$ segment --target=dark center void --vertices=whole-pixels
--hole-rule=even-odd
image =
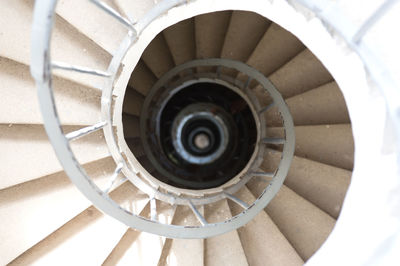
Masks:
[[[251,111],[247,103],[241,96],[225,86],[213,83],[197,83],[184,88],[171,97],[164,106],[159,121],[154,121],[150,123],[158,123],[159,133],[157,133],[157,142],[153,141],[152,147],[156,147],[153,152],[163,170],[168,172],[168,176],[157,171],[153,175],[163,182],[180,188],[195,189],[205,189],[219,186],[225,183],[235,176],[246,166],[254,151],[257,134],[256,125]],[[180,130],[175,129],[180,126]]]

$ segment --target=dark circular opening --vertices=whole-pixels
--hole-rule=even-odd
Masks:
[[[216,141],[216,134],[220,138],[219,134],[207,127],[199,126],[190,131],[186,138],[186,133],[182,138],[185,148],[187,148],[189,152],[195,155],[206,155],[214,152],[218,144]]]
[[[177,187],[191,189],[204,189],[216,187],[228,181],[235,176],[246,166],[254,151],[257,134],[256,124],[252,113],[245,99],[231,89],[216,83],[204,82],[190,85],[179,90],[169,98],[156,100],[150,117],[159,119],[151,119],[146,134],[149,143],[157,163],[163,169],[155,169],[152,174],[161,181]]]
[[[213,162],[221,156],[229,143],[230,139],[229,129],[231,128],[233,124],[229,116],[225,111],[214,104],[208,103],[198,103],[194,104],[191,104],[179,112],[177,116],[173,120],[172,125],[171,135],[173,142],[173,146],[175,150],[183,159],[196,164],[205,164]],[[199,133],[204,132],[199,135],[205,142],[211,138],[212,142],[211,146],[207,145],[208,149],[203,152],[194,145],[193,146],[194,136]]]

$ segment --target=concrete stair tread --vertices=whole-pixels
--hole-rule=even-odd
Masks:
[[[170,243],[168,243],[169,248],[168,255],[162,256],[159,265],[183,265],[204,266],[204,239],[172,239]],[[180,225],[199,224],[198,220],[196,218],[192,212],[189,207],[180,205],[176,209],[174,219],[172,220],[172,224]],[[204,216],[204,209],[200,208],[199,210]]]
[[[81,32],[87,36],[110,54],[114,54],[121,42],[128,32],[124,25],[89,1],[71,0],[67,1],[59,1],[56,12],[67,21]],[[106,4],[112,8],[116,9],[111,0],[101,0]]]
[[[295,147],[295,155],[315,161],[351,171],[353,169],[354,159],[354,144],[351,125],[349,124],[334,124],[332,125],[322,125],[300,126],[295,126],[295,134],[296,138]],[[267,129],[267,135],[270,137],[283,137],[283,128],[274,128],[272,127]]]
[[[276,195],[267,206],[265,209],[267,213],[271,218],[279,229],[296,250],[303,260],[306,261],[314,254],[325,241],[335,225],[335,219],[320,209],[297,194],[285,185],[283,185]],[[254,195],[259,195],[262,191],[265,185],[261,178],[250,180],[247,186]]]
[[[147,95],[151,88],[157,80],[156,76],[151,71],[141,59],[136,66],[129,80],[129,84],[128,84],[130,88],[135,90],[145,96]]]
[[[129,87],[128,87],[125,92],[123,107],[123,112],[124,112],[131,115],[139,116],[141,111],[142,106],[144,102],[145,97],[141,94],[133,89]]]
[[[30,74],[28,66],[5,58],[0,58],[0,79],[2,82],[2,100],[0,116],[0,123],[7,124],[42,124],[43,120],[41,115],[37,98],[37,88]],[[92,125],[99,122],[101,117],[100,110],[100,101],[101,95],[99,91],[56,77],[53,80],[54,94],[59,117],[62,125]]]
[[[223,47],[221,53],[221,58],[227,58],[242,61],[247,61],[247,60],[262,37],[266,31],[271,22],[267,20],[263,17],[255,13],[248,12],[242,11],[233,11],[228,28],[226,34]],[[247,40],[244,43],[243,40]]]
[[[2,176],[0,184],[0,189],[45,176],[63,170],[48,139],[47,135],[42,125],[8,125],[0,124],[0,148],[2,152],[0,155],[0,161],[2,161],[2,166],[0,169],[0,176]],[[71,147],[79,162],[84,164],[93,161],[110,156],[109,152],[101,131],[97,131],[79,139],[71,143]],[[81,126],[64,126],[65,133],[81,128]]]
[[[243,249],[238,233],[236,230],[224,234],[205,239],[205,265],[211,266],[226,265],[241,265],[248,265],[246,256]],[[228,218],[232,217],[227,201],[223,200],[206,206],[205,209],[205,217],[208,223],[212,223],[217,222],[221,222],[223,218]]]
[[[124,120],[123,126],[124,134],[125,138],[136,138],[140,136],[140,124],[139,117],[125,113],[123,113],[123,122]]]
[[[292,34],[275,23],[272,23],[267,30],[257,45],[246,63],[267,76],[271,74],[293,58],[305,48],[304,44],[300,41]]]
[[[258,14],[249,12],[234,10],[232,13],[229,25],[226,33],[223,47],[221,51],[220,57],[230,59],[246,62],[249,57],[269,26],[271,22]],[[237,72],[232,69],[223,69],[223,73],[233,77],[237,75]]]
[[[196,52],[196,56],[198,59],[209,58],[216,58],[220,56],[223,45],[224,44],[225,36],[230,20],[232,12],[230,11],[222,11],[213,13],[203,14],[195,17],[195,32]]]
[[[284,98],[288,98],[318,87],[334,80],[330,74],[322,64],[309,49],[305,49],[287,63],[270,75],[268,77]]]
[[[134,1],[128,0],[115,0],[115,5],[119,7],[120,12],[125,15],[125,17],[129,19],[134,22],[138,21],[139,20],[149,11],[154,7],[156,3],[152,0],[138,0]]]
[[[136,157],[140,157],[145,155],[145,153],[143,145],[140,138],[138,137],[134,137],[132,138],[127,138],[125,139],[127,144],[129,148],[135,156]]]
[[[292,97],[285,100],[291,112],[295,125],[310,125],[333,124],[343,124],[350,123],[350,120],[345,101],[338,85],[334,81]],[[278,126],[280,123],[280,116],[276,109],[272,110],[265,113],[265,118],[269,123],[270,126]]]
[[[294,156],[288,175],[285,180],[285,185],[287,186],[302,197],[309,201],[336,219],[338,218],[343,202],[346,193],[351,179],[351,171],[310,160],[302,157]],[[268,154],[260,167],[265,171],[273,171],[280,160],[281,152],[273,150],[268,150]]]
[[[160,259],[166,238],[152,234],[142,232],[129,228],[102,265],[157,265]],[[157,220],[164,223],[170,223],[174,215],[174,209],[169,205],[159,201],[156,201],[157,216]],[[150,206],[148,203],[140,215],[147,218],[150,218]]]
[[[60,172],[46,176],[1,190],[0,191],[0,218],[2,222],[2,226],[0,230],[0,238],[8,240],[0,242],[0,248],[3,254],[0,259],[0,264],[5,265],[31,247],[63,225],[65,223],[90,206],[91,202],[81,193],[74,186],[64,172]],[[109,182],[109,178],[115,168],[115,164],[110,156],[83,166],[87,172],[98,186],[104,189]],[[15,232],[26,232],[16,234]]]
[[[264,212],[261,212],[247,224],[237,230],[249,265],[302,265],[303,261],[295,250],[268,215]],[[235,195],[247,203],[254,202],[255,198],[253,194],[245,187],[235,194]],[[229,202],[229,206],[233,213],[238,213],[243,210],[240,206],[232,202]]]
[[[195,19],[186,19],[164,30],[163,33],[171,54],[174,61],[175,65],[179,65],[191,60],[195,59],[196,50],[195,45],[194,20]]]
[[[106,70],[111,58],[109,54],[72,26],[59,16],[55,16],[54,30],[52,36],[52,46],[51,55],[53,60],[62,61],[68,63],[92,68],[100,70]],[[0,23],[9,27],[2,27],[2,37],[0,41],[0,56],[28,65],[30,64],[30,51],[31,43],[30,43],[32,15],[33,11],[33,2],[28,0],[17,0],[5,3],[0,11]],[[54,74],[70,80],[75,81],[87,86],[97,88],[102,80],[101,78],[67,71],[56,72]],[[13,24],[8,22],[13,20]]]
[[[88,265],[98,265],[103,262],[126,231],[127,227],[117,220],[107,215],[103,214],[93,206],[91,206],[65,224],[53,233],[25,252],[13,261],[11,265],[27,264],[66,265],[77,265],[81,264]],[[126,182],[109,194],[115,201],[125,207],[133,207],[138,214],[144,208],[148,201],[148,198],[137,191],[130,183]]]
[[[157,78],[159,78],[173,67],[174,67],[174,62],[168,46],[165,39],[163,33],[159,33],[145,49],[142,55],[142,59],[146,65],[153,73]]]

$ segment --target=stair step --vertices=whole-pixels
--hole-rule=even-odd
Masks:
[[[137,0],[133,1],[129,0],[114,0],[115,4],[119,7],[119,10],[121,10],[121,13],[125,14],[125,17],[129,18],[131,21],[136,22],[141,19],[144,15],[154,7],[157,2],[153,0]]]
[[[121,259],[125,257],[127,254],[131,255],[132,251],[130,250],[132,246],[135,242],[140,234],[140,231],[135,230],[131,228],[128,228],[125,233],[121,238],[118,243],[113,249],[112,251],[106,259],[101,265],[124,265],[121,263],[119,263]],[[133,265],[133,261],[129,263],[131,263],[131,265]],[[144,250],[143,253],[145,253]],[[141,255],[140,258],[142,258]],[[141,265],[143,264],[138,264]]]
[[[3,85],[2,92],[2,100],[0,116],[0,123],[7,124],[43,124],[43,119],[39,107],[37,96],[37,88],[30,74],[28,66],[5,58],[0,58],[0,79]],[[99,122],[101,117],[100,110],[100,102],[101,96],[100,91],[65,80],[57,77],[53,79],[53,85],[57,110],[60,120],[63,125],[91,125]]]
[[[257,14],[252,12],[242,11],[233,11],[228,29],[226,34],[223,47],[221,53],[221,58],[227,58],[241,61],[246,62],[249,57],[265,33],[267,29],[271,22],[265,18]]]
[[[0,218],[2,222],[2,226],[0,230],[0,238],[6,240],[0,243],[0,248],[3,254],[0,258],[0,264],[5,265],[41,240],[78,214],[90,206],[91,202],[84,197],[71,182],[64,172],[59,172],[54,174],[7,188],[0,191]],[[84,165],[86,171],[100,188],[105,188],[115,167],[115,164],[111,157],[103,159]]]
[[[351,126],[350,124],[339,124],[335,125],[302,126],[295,127],[296,135],[296,155],[314,160],[323,163],[329,164],[343,169],[352,170],[354,162],[354,144]]]
[[[167,259],[169,262],[169,255],[171,248],[173,239],[169,238],[168,237],[165,241],[162,251],[160,256],[159,261],[157,264],[158,266],[162,266],[171,265],[167,263]]]
[[[252,90],[260,104],[261,108],[268,107],[266,106],[270,105],[273,101],[271,97],[267,91],[262,87],[261,86],[257,86],[252,88]],[[277,110],[277,108],[275,107],[265,112],[264,111],[264,116],[269,113]],[[268,122],[267,120],[267,125],[270,126],[269,120]],[[241,78],[243,79],[243,75]]]
[[[145,153],[143,145],[140,138],[139,137],[135,137],[133,138],[127,138],[126,141],[127,144],[130,150],[131,150],[135,157],[140,157],[145,155]]]
[[[232,11],[218,11],[220,12],[215,12],[199,15],[195,17],[195,36],[196,56],[198,59],[215,58],[219,58],[224,44],[225,38],[226,33],[231,19]],[[215,72],[215,68],[211,67],[198,67],[198,72]]]
[[[327,214],[314,205],[298,195],[285,185],[283,185],[277,194],[267,206],[265,210],[280,230],[296,250],[304,261],[307,261],[320,247],[325,241],[335,225],[335,220]],[[259,195],[265,186],[261,178],[250,180],[247,186],[255,195]]]
[[[165,238],[152,234],[142,232],[129,228],[102,265],[157,265],[164,246]],[[170,223],[173,216],[173,210],[171,206],[161,202],[157,201],[158,220],[163,222]],[[141,214],[141,216],[149,218],[150,216],[150,209],[148,204]],[[162,219],[166,218],[166,220]]]
[[[205,239],[205,265],[209,266],[228,265],[248,265],[245,253],[241,244],[239,236],[236,230],[221,235]],[[220,222],[225,219],[232,217],[227,201],[223,200],[224,201],[219,201],[213,204],[210,204],[205,207],[205,217],[209,223]]]
[[[156,76],[151,71],[141,59],[136,66],[130,78],[128,85],[133,89],[137,91],[143,95],[146,96],[154,84],[157,80]]]
[[[230,11],[222,11],[220,12],[216,12],[204,14],[195,17],[195,27],[196,55],[198,59],[211,58],[217,58],[220,56],[222,48],[224,43],[225,37],[226,32],[228,28],[232,12]]]
[[[237,230],[239,234],[242,245],[246,255],[247,259],[249,265],[303,265],[303,261],[288,241],[268,215],[264,212],[260,212],[257,216],[252,219],[249,223]],[[242,188],[237,194],[240,198],[248,203],[254,202],[255,198],[247,188]],[[238,213],[243,210],[240,206],[234,203],[228,205],[234,213]]]
[[[136,116],[140,116],[141,109],[144,102],[145,97],[141,94],[134,90],[128,87],[125,92],[123,107],[123,112]]]
[[[52,36],[51,54],[53,60],[62,61],[71,64],[78,65],[100,70],[106,70],[112,56],[94,43],[88,38],[79,32],[59,16],[55,16],[54,26]],[[16,0],[4,3],[0,11],[0,24],[8,26],[2,28],[2,37],[0,41],[0,56],[28,65],[30,64],[31,53],[30,49],[31,45],[30,40],[32,25],[33,1],[25,0]],[[67,71],[56,71],[54,74],[70,80],[75,81],[87,86],[97,88],[102,84],[103,78]],[[72,10],[76,10],[75,6]]]
[[[1,152],[0,159],[2,166],[0,169],[0,176],[2,176],[0,183],[0,189],[45,176],[63,170],[49,141],[44,129],[41,125],[11,125],[0,125],[0,148]],[[83,164],[110,156],[102,132],[98,131],[72,142],[71,147],[80,163]],[[81,127],[64,126],[65,131],[69,132],[77,129]]]
[[[295,133],[296,138],[295,147],[295,155],[313,160],[322,163],[341,168],[352,171],[353,168],[354,158],[354,143],[351,126],[350,124],[334,124],[331,125],[295,126]],[[282,128],[267,128],[267,135],[271,137],[277,137],[282,136]]]
[[[43,265],[59,265],[60,263],[64,265],[100,265],[106,258],[126,231],[127,227],[116,219],[102,213],[93,206],[91,206],[61,227],[56,231],[28,250],[11,263],[11,265],[25,265],[33,263]],[[110,197],[123,206],[132,208],[138,214],[148,202],[147,195],[142,194],[132,185],[128,181],[110,193]]]
[[[258,70],[266,76],[268,76],[278,69],[293,58],[305,48],[304,44],[291,33],[286,30],[275,23],[272,23],[267,30],[251,55],[247,61],[247,64]]]
[[[151,70],[156,77],[159,78],[169,70],[174,67],[174,62],[165,39],[163,33],[161,32],[154,38],[146,48],[142,55],[142,59],[150,70]]]
[[[175,65],[179,65],[191,60],[195,59],[196,55],[194,27],[194,19],[186,19],[165,29],[163,32],[166,41],[171,53],[172,57],[174,61]]]
[[[138,116],[128,115],[130,114],[123,113],[123,126],[124,134],[125,138],[133,138],[140,137],[140,121]]]
[[[168,255],[159,265],[183,265],[204,266],[204,239],[172,239],[170,249]],[[181,205],[177,207],[174,218],[171,224],[180,225],[187,225],[200,224],[196,218],[189,207]],[[203,212],[201,209],[198,211]]]
[[[285,180],[285,185],[301,196],[332,216],[333,218],[337,219],[341,210],[344,198],[351,180],[351,171],[346,170],[317,162],[296,156],[294,156],[289,172]],[[274,164],[275,165],[280,162],[281,152],[270,150],[264,160],[261,167],[266,172],[275,170]]]
[[[350,123],[350,120],[345,101],[339,87],[337,86],[336,82],[331,82],[329,83],[290,98],[286,99],[286,102],[292,115],[295,125],[310,125],[333,124],[343,124]],[[277,110],[266,113],[266,119],[269,123],[270,126],[276,126],[280,125],[280,116]]]
[[[268,77],[285,99],[318,87],[334,80],[328,71],[309,49],[305,49],[290,61],[283,66]]]
[[[89,1],[70,0],[68,1],[60,1],[57,6],[56,12],[78,30],[87,36],[110,54],[114,54],[124,37],[127,36],[128,30],[124,25]],[[108,1],[102,0],[102,2],[115,9],[112,1]]]
[[[153,164],[146,155],[144,155],[140,157],[136,157],[136,158],[143,168],[148,172],[154,176],[155,176],[160,179],[158,175],[160,174],[157,172],[155,172],[156,170]],[[161,175],[161,177],[164,177],[164,175]]]

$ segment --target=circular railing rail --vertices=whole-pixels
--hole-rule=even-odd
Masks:
[[[253,114],[256,118],[257,130],[258,134],[255,149],[250,160],[241,172],[228,182],[216,188],[197,191],[193,190],[179,189],[158,181],[154,178],[142,168],[139,170],[147,181],[148,184],[152,184],[155,198],[174,204],[186,205],[190,202],[197,204],[208,204],[218,200],[231,197],[252,178],[256,176],[261,177],[267,177],[281,179],[282,183],[286,176],[294,151],[294,131],[292,119],[289,111],[281,96],[273,86],[262,74],[248,66],[240,62],[226,59],[206,59],[204,60],[194,60],[176,67],[165,74],[152,88],[143,105],[142,112],[142,116],[140,120],[141,132],[143,139],[144,149],[153,164],[157,164],[156,154],[152,153],[149,141],[150,137],[146,138],[148,134],[148,122],[154,120],[154,118],[149,110],[154,103],[153,97],[157,98],[165,93],[172,94],[190,84],[206,82],[221,84],[231,88],[243,97],[250,104]],[[258,170],[261,162],[265,155],[265,151],[264,147],[269,144],[283,145],[283,158],[276,172],[267,173]],[[273,108],[277,108],[282,116],[283,136],[274,138],[267,137],[265,130],[265,122],[262,116]],[[262,81],[259,83],[255,82],[255,86],[260,85],[266,90],[273,100],[273,101],[266,106],[260,106],[256,98],[252,93],[249,86],[251,80],[256,81]],[[132,169],[138,164],[135,157],[129,149],[124,139],[122,132],[122,123],[116,124],[120,129],[119,143],[122,147],[131,163],[133,162]],[[223,67],[229,69],[235,69],[245,77],[246,82],[242,82],[227,75],[222,74],[218,71]],[[214,73],[194,73],[192,70],[199,67],[214,67],[218,70]],[[175,77],[179,76],[183,73],[190,73],[173,82],[171,87],[176,89],[176,91],[169,91],[170,86],[165,86]],[[159,188],[169,192],[167,193],[161,192],[157,190]],[[163,168],[159,165],[158,169]]]

